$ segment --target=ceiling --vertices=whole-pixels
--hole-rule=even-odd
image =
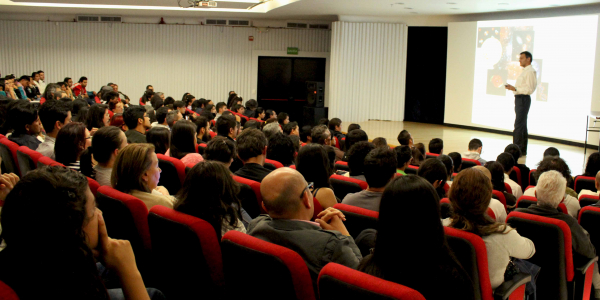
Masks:
[[[300,19],[337,20],[338,16],[358,16],[381,17],[416,16],[456,15],[537,9],[599,3],[600,0],[274,0],[267,4],[262,4],[250,11],[245,8],[254,4],[260,0],[239,0],[217,1],[219,10],[207,9],[185,9],[178,7],[178,0],[109,0],[14,0],[0,0],[0,12],[19,13],[58,14],[104,14],[109,15],[132,16],[195,17],[227,17],[257,19]],[[67,7],[56,7],[58,3],[63,3],[59,4]],[[183,5],[188,0],[180,0]]]

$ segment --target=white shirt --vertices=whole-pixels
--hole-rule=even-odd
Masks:
[[[170,130],[170,127],[167,125],[160,124],[157,122],[153,122],[151,125],[152,128],[158,127],[159,128],[165,128],[169,130]]]
[[[582,189],[578,195],[578,198],[581,198],[581,196],[586,195],[600,196],[598,192],[594,192],[590,190],[584,189]]]
[[[517,79],[515,85],[516,91],[512,91],[516,95],[530,95],[534,93],[536,89],[537,85],[537,76],[536,72],[530,64],[529,66],[525,67],[522,72]]]
[[[501,223],[505,223],[506,221],[507,215],[506,210],[504,206],[499,200],[495,199],[491,199],[489,206],[489,207],[494,213],[496,217],[496,222]]]
[[[521,197],[523,195],[521,186],[515,182],[511,179],[509,177],[507,174],[504,174],[504,182],[508,184],[511,188],[512,193],[516,198],[517,199]]]
[[[495,233],[482,238],[486,246],[488,261],[488,268],[491,286],[494,289],[501,285],[504,281],[504,273],[511,257],[523,259],[530,259],[535,253],[535,247],[532,241],[525,237],[520,236],[516,230],[508,226],[503,233]]]
[[[37,82],[34,81],[34,84],[38,87],[41,94],[44,95],[44,92],[47,84],[42,80],[41,79]]]

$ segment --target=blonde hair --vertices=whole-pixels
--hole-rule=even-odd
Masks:
[[[136,143],[134,144],[130,144],[119,151],[114,164],[111,177],[111,184],[113,188],[125,193],[129,193],[133,190],[138,190],[148,192],[150,192],[150,190],[142,178],[143,174],[150,168],[152,161],[152,155],[154,152],[155,148],[152,144],[142,143]]]
[[[566,180],[562,174],[556,171],[552,170],[543,173],[539,178],[536,187],[536,194],[538,201],[538,206],[548,206],[554,208],[558,207],[565,195],[566,187]]]

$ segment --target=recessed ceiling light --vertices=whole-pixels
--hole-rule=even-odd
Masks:
[[[414,8],[409,7],[405,7],[405,9],[409,9],[410,10]]]

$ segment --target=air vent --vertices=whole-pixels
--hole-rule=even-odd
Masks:
[[[80,22],[99,22],[99,16],[77,16],[77,21]]]
[[[250,21],[246,20],[229,20],[228,23],[228,25],[233,26],[250,26]]]
[[[210,19],[207,19],[206,22],[207,25],[227,25],[227,20]]]
[[[329,25],[325,24],[309,24],[309,28],[312,29],[329,29]]]
[[[308,28],[308,24],[304,23],[287,23],[287,27],[290,28]]]
[[[104,16],[100,17],[101,20],[99,21],[104,22],[119,22],[120,24],[122,18],[121,17],[111,16]]]

